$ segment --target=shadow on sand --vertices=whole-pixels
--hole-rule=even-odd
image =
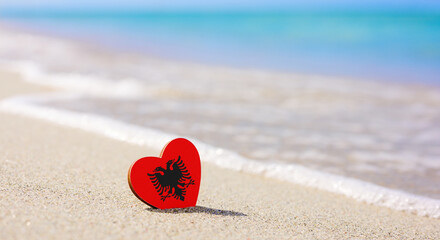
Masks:
[[[164,213],[178,214],[181,213],[206,213],[214,215],[229,216],[247,216],[246,214],[239,212],[229,210],[225,210],[209,208],[201,206],[194,206],[196,207],[191,207],[179,209],[180,208],[174,209],[166,209],[162,210],[162,209],[151,208],[147,208],[147,210],[151,212]]]

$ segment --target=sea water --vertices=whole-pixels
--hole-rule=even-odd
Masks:
[[[0,12],[4,19],[49,32],[84,40],[91,40],[100,44],[172,59],[187,60],[205,63],[243,67],[271,69],[305,73],[338,75],[399,81],[410,81],[440,84],[440,11],[432,10],[375,10],[279,11],[191,12],[108,11],[60,11],[39,9],[33,11],[5,10]]]
[[[86,46],[69,41],[5,30],[1,31],[0,48],[1,63],[20,71],[28,81],[52,86],[64,91],[81,94],[73,98],[55,98],[44,102],[44,106],[79,113],[83,116],[100,116],[141,127],[191,138],[234,153],[244,158],[272,166],[303,166],[317,171],[359,180],[387,188],[440,200],[440,91],[437,86],[439,66],[439,15],[432,13],[395,13],[371,12],[358,15],[353,13],[285,13],[281,14],[261,13],[208,14],[96,13],[68,14],[51,12],[51,14],[16,16],[7,23],[88,41]],[[340,179],[329,181],[326,189],[346,185]],[[371,81],[345,78],[340,76],[371,77]],[[159,60],[148,56],[156,55],[160,57],[186,61]],[[116,51],[105,51],[96,44],[102,44]],[[199,63],[208,63],[235,67],[206,66]],[[288,72],[309,72],[314,74],[297,75]],[[338,192],[356,192],[346,188]],[[277,74],[276,69],[286,71]]]

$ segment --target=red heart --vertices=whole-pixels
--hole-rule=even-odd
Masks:
[[[200,158],[197,150],[191,142],[183,138],[177,138],[168,143],[163,149],[160,157],[144,157],[134,162],[131,166],[128,173],[128,179],[129,185],[132,191],[139,199],[152,207],[162,209],[191,207],[196,205],[199,191],[201,175],[201,167]]]

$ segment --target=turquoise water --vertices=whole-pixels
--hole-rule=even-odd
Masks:
[[[396,81],[407,81],[440,84],[440,12],[419,10],[412,12],[408,10],[393,10],[373,11],[346,10],[340,11],[228,12],[157,12],[135,11],[78,12],[58,11],[2,11],[0,16],[9,22],[60,35],[96,42],[108,46],[173,59],[242,67],[270,69],[307,73],[325,74]]]

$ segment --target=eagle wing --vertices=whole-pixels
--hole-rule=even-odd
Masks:
[[[156,190],[161,196],[165,190],[166,192],[168,187],[169,186],[164,186],[164,185],[161,181],[162,179],[160,175],[158,174],[148,174],[148,175]]]
[[[179,156],[177,161],[174,162],[172,166],[173,170],[173,175],[178,182],[183,182],[187,179],[189,179],[191,178],[189,173],[180,156]]]

